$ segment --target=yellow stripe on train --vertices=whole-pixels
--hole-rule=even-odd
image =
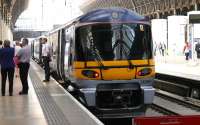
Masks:
[[[84,63],[86,62],[75,62],[74,65],[75,69],[74,70],[74,77],[76,77],[78,79],[83,79],[98,80],[102,79],[103,80],[128,80],[137,78],[141,79],[142,78],[154,77],[155,73],[154,60],[150,60],[149,63],[150,64],[148,67],[147,63],[148,64],[147,60],[139,60],[135,61],[131,61],[132,63],[133,64],[138,66],[143,65],[147,65],[144,67],[139,67],[131,69],[127,67],[114,68],[110,67],[112,68],[105,69],[93,68],[91,67],[96,67],[100,65],[96,62],[87,62],[87,64]],[[103,65],[106,66],[114,66],[112,67],[118,66],[126,66],[130,64],[126,62],[128,61],[102,61]],[[140,74],[140,71],[146,71],[146,69],[151,72],[147,73],[149,74]],[[88,65],[86,66],[91,68],[85,68],[85,65]]]

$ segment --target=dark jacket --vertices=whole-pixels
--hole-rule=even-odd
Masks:
[[[15,66],[13,58],[14,58],[14,48],[1,48],[0,51],[0,60],[1,68],[3,69],[14,68]]]

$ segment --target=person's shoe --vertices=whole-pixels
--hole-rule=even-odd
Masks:
[[[9,96],[13,96],[12,92],[11,94],[10,92]]]
[[[43,82],[49,82],[49,80],[43,80]]]
[[[19,94],[20,95],[27,95],[28,93],[29,92],[24,92],[20,91]]]
[[[2,96],[5,96],[5,94],[2,94]]]

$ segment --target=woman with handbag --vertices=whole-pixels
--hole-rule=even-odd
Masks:
[[[19,67],[18,66],[19,62],[19,58],[16,56],[19,51],[21,48],[19,41],[16,41],[15,44],[15,55],[14,59],[15,65],[15,77],[19,77]]]

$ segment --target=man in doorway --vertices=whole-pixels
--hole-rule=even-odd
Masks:
[[[52,54],[52,47],[50,45],[49,43],[48,45],[47,38],[43,38],[42,53],[43,60],[45,73],[45,80],[44,78],[43,82],[49,82],[50,78],[50,68],[49,64],[51,60]]]

